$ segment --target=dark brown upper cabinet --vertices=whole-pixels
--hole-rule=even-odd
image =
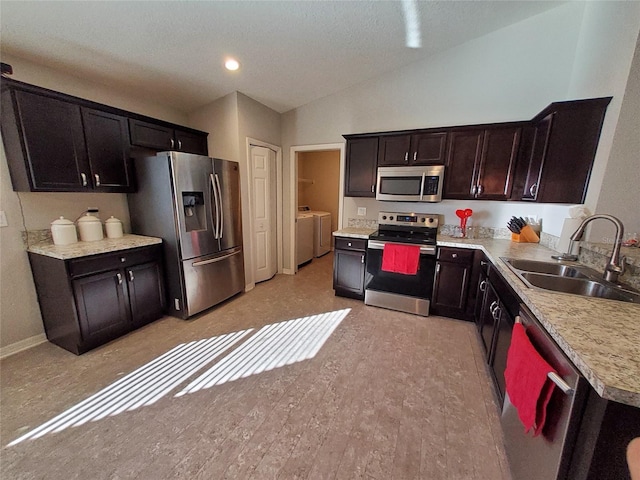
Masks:
[[[82,107],[81,111],[84,125],[86,145],[91,174],[91,180],[93,187],[96,191],[113,192],[134,192],[134,185],[131,166],[129,157],[130,147],[127,118],[106,112]]]
[[[207,137],[200,134],[155,123],[130,118],[129,123],[131,138],[131,144],[159,151],[168,150],[178,151],[203,155],[208,155]]]
[[[522,124],[506,124],[493,126],[489,128],[470,128],[450,131],[449,136],[449,142],[445,174],[445,182],[443,198],[450,199],[472,199],[505,200],[510,198],[513,178],[522,128]]]
[[[428,165],[445,164],[445,156],[447,132],[420,132],[418,133],[395,135],[381,135],[379,138],[378,161],[378,166]]]
[[[359,137],[345,136],[346,141],[345,191],[344,195],[348,197],[375,197],[375,192],[377,168],[378,136],[369,136]]]
[[[147,154],[159,150],[172,148],[157,148],[149,147],[141,149],[131,144],[129,122],[135,120],[170,130],[177,145],[183,145],[182,151],[207,155],[207,133],[172,124],[10,79],[1,78],[2,113],[0,124],[12,184],[14,191],[52,192],[131,192],[136,188],[131,165],[131,157],[136,154]]]
[[[530,147],[522,154],[523,162],[519,172],[522,188],[517,191],[520,195],[519,199],[544,203],[584,203],[588,184],[607,107],[612,97],[600,98],[553,103],[532,120],[532,137],[529,143]]]

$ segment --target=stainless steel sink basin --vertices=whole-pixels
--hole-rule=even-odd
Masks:
[[[625,290],[620,287],[606,284],[598,280],[591,280],[583,278],[575,278],[550,275],[527,272],[523,272],[519,276],[533,286],[540,288],[564,293],[603,298],[628,302],[640,303],[640,294]]]
[[[640,293],[622,286],[606,281],[599,272],[583,265],[576,263],[548,262],[500,257],[504,262],[528,287],[537,288],[568,294],[595,297],[640,304]]]
[[[576,266],[555,262],[548,262],[528,260],[518,259],[503,259],[506,263],[515,269],[530,272],[555,275],[563,277],[584,278],[588,278],[588,276],[580,271]]]

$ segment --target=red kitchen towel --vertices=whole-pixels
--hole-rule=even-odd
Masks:
[[[544,426],[546,415],[546,409],[555,385],[547,376],[549,372],[555,371],[540,355],[531,343],[522,324],[518,322],[514,326],[511,342],[507,356],[507,365],[505,371],[506,390],[510,400],[517,410],[519,417],[525,428],[525,433],[533,429],[533,435],[537,436],[541,433]]]
[[[387,243],[384,246],[381,269],[384,271],[409,275],[416,275],[418,270],[420,251],[420,247],[416,245],[407,245],[391,244]]]

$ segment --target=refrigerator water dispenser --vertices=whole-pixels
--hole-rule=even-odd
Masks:
[[[206,214],[204,206],[204,196],[203,192],[182,192],[182,200],[185,222],[185,228],[187,232],[207,229],[206,220]]]

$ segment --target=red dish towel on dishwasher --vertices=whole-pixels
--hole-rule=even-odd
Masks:
[[[517,410],[519,417],[525,428],[525,433],[533,429],[535,437],[540,434],[544,426],[546,415],[546,409],[555,385],[547,376],[549,372],[554,372],[553,368],[542,358],[531,343],[522,324],[518,322],[514,325],[511,343],[507,355],[507,365],[505,371],[506,390],[510,400]]]
[[[418,270],[420,251],[420,247],[416,245],[408,245],[390,244],[388,243],[384,245],[381,269],[384,271],[409,275],[416,275]]]

